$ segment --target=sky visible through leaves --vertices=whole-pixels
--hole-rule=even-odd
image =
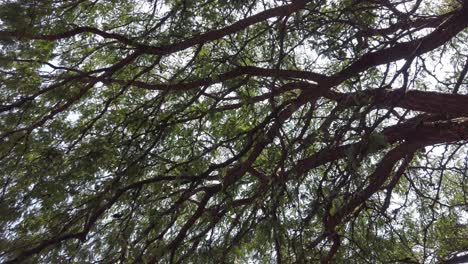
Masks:
[[[0,263],[463,263],[468,262],[468,29],[468,2],[464,0],[363,0],[204,0],[120,0],[0,0]]]

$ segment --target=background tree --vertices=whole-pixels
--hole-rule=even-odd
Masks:
[[[468,85],[468,1],[321,0],[271,1],[182,0],[160,1],[115,0],[5,0],[0,3],[0,212],[0,261],[8,263],[96,263],[152,263],[156,262],[197,263],[319,263],[423,263],[460,263],[467,260],[468,245],[467,196]]]

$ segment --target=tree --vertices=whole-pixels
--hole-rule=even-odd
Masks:
[[[1,76],[0,89],[0,261],[8,263],[86,263],[91,262],[118,263],[272,263],[461,263],[468,259],[467,182],[468,98],[468,1],[318,0],[225,1],[47,0],[5,0],[0,3]]]

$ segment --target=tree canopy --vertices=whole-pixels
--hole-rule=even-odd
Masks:
[[[148,0],[2,0],[0,10],[0,263],[434,263],[461,263],[468,260],[468,75],[468,0],[390,0]]]

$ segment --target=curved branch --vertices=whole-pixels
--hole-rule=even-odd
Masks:
[[[244,75],[266,77],[271,77],[289,79],[291,78],[308,80],[317,83],[321,82],[327,78],[325,75],[320,74],[308,71],[295,70],[291,70],[269,69],[251,66],[241,66],[224,73],[188,82],[169,84],[155,84],[138,81],[131,81],[94,77],[90,76],[89,79],[96,79],[99,81],[106,83],[115,83],[125,85],[130,84],[133,86],[145,89],[151,90],[174,91],[183,91],[211,85],[233,79]],[[313,84],[308,84],[307,87],[308,88]],[[82,80],[86,82],[86,79]]]
[[[362,106],[371,103],[381,106],[398,107],[410,110],[436,114],[441,114],[453,117],[459,117],[468,116],[468,95],[454,94],[449,94],[436,92],[426,91],[410,90],[405,92],[404,89],[396,89],[392,90],[384,89],[373,89],[352,93],[341,93],[330,91],[324,96],[327,98],[335,101],[346,106]]]
[[[396,125],[384,129],[383,134],[387,143],[392,144],[403,140],[416,145],[420,148],[425,146],[443,143],[447,143],[465,140],[468,140],[468,117],[449,120],[431,120],[423,121],[419,119]],[[339,146],[334,148],[326,148],[309,157],[299,161],[293,173],[302,174],[311,169],[339,159],[345,158],[352,149],[359,149],[369,143],[365,141]],[[385,149],[384,144],[374,151]]]
[[[330,78],[327,84],[330,86],[334,86],[372,67],[406,58],[410,56],[417,56],[437,48],[444,44],[468,26],[468,21],[466,18],[468,15],[468,9],[462,9],[451,16],[434,31],[427,36],[407,42],[399,43],[389,48],[366,54],[350,65]]]
[[[246,29],[248,27],[274,17],[289,15],[305,7],[307,0],[296,0],[289,4],[269,9],[254,15],[238,21],[228,26],[218,29],[206,32],[179,42],[157,47],[136,43],[132,40],[120,34],[106,32],[96,28],[90,27],[78,27],[74,29],[56,34],[42,35],[36,35],[25,32],[11,31],[0,31],[0,39],[22,38],[40,40],[47,40],[52,41],[67,38],[84,33],[92,33],[100,36],[104,38],[109,38],[114,39],[124,44],[135,47],[142,53],[160,55],[165,55],[184,50],[191,47],[213,41]]]

